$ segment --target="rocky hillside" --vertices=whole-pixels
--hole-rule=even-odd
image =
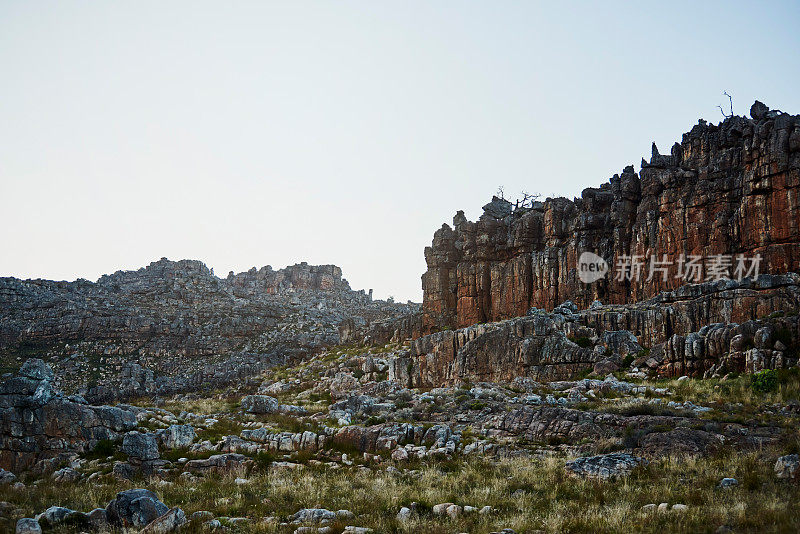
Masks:
[[[595,300],[617,304],[638,302],[687,283],[672,271],[667,278],[647,276],[652,256],[675,264],[680,256],[761,255],[760,273],[782,274],[800,268],[800,116],[774,111],[757,101],[750,110],[751,118],[733,116],[716,125],[701,121],[663,156],[654,145],[650,162],[643,160],[638,175],[630,165],[598,188],[586,188],[577,199],[554,198],[515,209],[511,203],[495,197],[477,222],[469,222],[461,212],[434,234],[432,245],[424,250],[428,269],[422,279],[424,294],[424,330],[430,332],[446,327],[458,327],[521,316],[533,306],[550,310],[568,299],[583,309]],[[579,255],[586,250],[598,254],[613,268],[621,257],[640,255],[645,275],[638,280],[617,280],[612,276],[591,284],[580,283],[576,269]]]
[[[84,280],[69,282],[0,278],[0,356],[6,370],[17,369],[27,355],[46,356],[56,368],[67,389],[79,390],[93,400],[107,400],[112,397],[220,386],[274,365],[339,342],[338,326],[343,320],[362,327],[374,321],[397,317],[415,311],[416,307],[372,300],[371,294],[352,290],[338,267],[332,265],[314,266],[303,263],[275,271],[269,266],[219,278],[201,262],[193,260],[170,261],[165,258],[136,271],[121,271],[101,277],[96,283]]]

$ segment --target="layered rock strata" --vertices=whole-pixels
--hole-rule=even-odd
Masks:
[[[453,220],[453,227],[444,224],[425,251],[427,271],[422,278],[424,294],[424,328],[426,332],[521,316],[532,306],[550,310],[567,299],[585,309],[593,300],[619,304],[636,302],[685,284],[676,266],[680,257],[727,255],[761,256],[760,273],[782,273],[799,270],[800,258],[800,116],[774,111],[757,102],[751,109],[751,118],[734,116],[717,125],[701,122],[672,147],[669,155],[661,155],[654,144],[650,162],[643,161],[638,175],[630,165],[598,188],[586,188],[577,199],[555,198],[518,207],[495,197],[477,222],[469,222],[460,211]],[[603,257],[613,273],[589,285],[580,282],[577,271],[579,254],[588,251]],[[640,256],[643,275],[638,280],[616,279],[615,266],[627,256]],[[667,260],[673,266],[665,280],[659,270],[649,279],[653,256],[658,261]]]
[[[620,369],[625,361],[665,376],[693,375],[698,377],[789,367],[797,364],[800,333],[797,311],[800,307],[800,276],[794,273],[780,276],[760,276],[758,280],[722,281],[683,287],[637,304],[605,306],[597,302],[589,309],[579,312],[573,303],[564,303],[551,313],[534,309],[525,317],[438,332],[415,340],[407,353],[391,359],[389,377],[409,387],[440,387],[472,381],[509,382],[520,376],[542,381],[562,380],[597,369],[600,363],[611,365],[607,370]]]
[[[89,405],[80,397],[65,397],[52,386],[53,372],[43,361],[31,359],[27,361],[16,376],[0,382],[0,467],[14,471],[30,468],[38,460],[60,457],[89,450],[101,440],[120,440],[122,434],[136,427],[136,417],[134,413],[118,407]]]

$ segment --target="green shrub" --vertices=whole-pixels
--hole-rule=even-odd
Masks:
[[[578,337],[570,337],[569,340],[576,344],[580,347],[585,348],[591,347],[592,344],[589,338],[585,336]]]
[[[111,440],[99,440],[93,449],[85,456],[89,459],[105,459],[114,456],[117,452],[117,445]]]
[[[778,376],[776,371],[766,369],[756,373],[751,376],[751,388],[755,391],[761,393],[767,393],[775,391],[778,386]]]

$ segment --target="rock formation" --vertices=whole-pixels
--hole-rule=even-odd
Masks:
[[[344,321],[363,327],[375,321],[406,315],[415,310],[414,306],[374,300],[364,291],[353,291],[336,265],[313,266],[303,263],[275,271],[269,266],[219,278],[201,262],[192,260],[170,261],[164,258],[136,271],[120,271],[102,277],[95,283],[84,280],[69,282],[0,278],[0,357],[5,368],[16,369],[28,356],[47,357],[57,368],[63,387],[82,392],[91,402],[107,402],[114,399],[222,386],[257,373],[266,368],[340,341],[338,325]]]
[[[780,274],[799,269],[800,258],[800,116],[772,111],[758,101],[751,109],[751,118],[729,117],[717,126],[702,121],[673,146],[669,155],[661,155],[654,144],[650,162],[643,161],[638,175],[630,165],[598,188],[586,188],[577,199],[555,198],[514,209],[511,203],[495,197],[477,222],[469,222],[460,211],[453,220],[453,228],[447,225],[438,230],[425,254],[428,269],[422,278],[424,294],[424,328],[427,332],[522,316],[532,307],[551,309],[567,299],[586,309],[593,300],[618,304],[636,302],[679,287],[686,282],[674,268],[680,257],[726,255],[761,256],[760,273]],[[640,256],[643,274],[639,280],[616,280],[615,274],[590,284],[579,282],[577,266],[580,253],[589,251],[601,256],[612,270],[624,256]],[[663,280],[660,270],[648,280],[653,258],[661,262],[665,257],[674,267]],[[735,264],[727,271],[733,276]]]
[[[124,433],[137,427],[135,413],[118,407],[106,406],[89,406],[81,397],[66,397],[52,387],[53,372],[43,361],[32,358],[24,364],[17,375],[0,383],[0,467],[14,471],[31,467],[35,461],[43,459],[55,459],[90,450],[101,440],[117,440]]]
[[[617,371],[626,357],[636,366],[667,376],[689,375],[699,377],[795,366],[799,358],[800,322],[796,313],[800,306],[800,275],[792,273],[785,276],[764,275],[755,280],[745,279],[740,282],[726,280],[682,287],[635,304],[605,306],[599,303],[579,312],[572,302],[563,303],[551,313],[533,309],[526,317],[438,332],[416,339],[407,354],[391,359],[389,377],[409,387],[439,387],[474,381],[509,382],[520,376],[542,381],[563,380],[591,370]]]

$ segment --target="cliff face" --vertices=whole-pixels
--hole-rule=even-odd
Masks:
[[[404,384],[416,387],[439,387],[459,384],[469,381],[509,382],[521,376],[541,381],[566,380],[592,368],[599,376],[623,368],[623,357],[630,355],[634,366],[664,376],[676,377],[684,374],[696,377],[722,376],[731,371],[741,373],[795,366],[798,361],[799,322],[796,311],[800,306],[800,275],[790,273],[782,275],[762,275],[756,281],[747,278],[740,282],[728,280],[689,285],[634,304],[618,305],[595,305],[579,312],[574,304],[558,305],[552,314],[536,309],[521,318],[437,332],[414,340],[408,353],[391,361],[390,376]]]
[[[619,304],[635,302],[682,286],[688,281],[676,275],[679,255],[709,257],[720,254],[753,256],[761,254],[760,273],[783,273],[800,268],[800,116],[770,110],[758,101],[751,109],[752,118],[730,117],[717,126],[701,122],[672,147],[670,155],[660,155],[654,144],[650,162],[643,161],[638,175],[631,165],[599,188],[587,188],[578,199],[555,198],[516,209],[502,199],[493,199],[477,222],[469,222],[460,211],[453,220],[454,228],[444,224],[424,252],[428,268],[422,278],[423,290],[424,330],[430,332],[446,327],[460,327],[521,316],[531,307],[550,309],[569,299],[585,309],[593,300]],[[577,260],[584,250],[602,256],[613,272],[620,257],[640,255],[643,275],[637,280],[615,280],[615,273],[587,285],[578,280]],[[651,256],[661,260],[665,254],[673,266],[665,281],[658,272],[648,281]]]

